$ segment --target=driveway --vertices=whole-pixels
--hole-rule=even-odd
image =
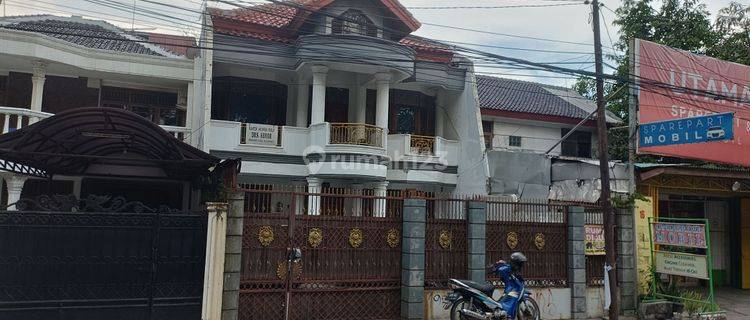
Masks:
[[[721,308],[722,309],[727,311],[727,318],[734,320],[750,320],[750,290],[743,290],[723,287],[715,289],[715,299]]]

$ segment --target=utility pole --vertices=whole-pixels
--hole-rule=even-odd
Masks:
[[[608,273],[611,302],[609,310],[609,319],[614,320],[618,319],[619,313],[619,295],[617,273],[615,233],[615,218],[612,206],[609,173],[608,144],[604,95],[603,60],[600,33],[599,0],[592,0],[592,16],[594,39],[596,86],[597,121],[598,137],[599,162],[601,182],[601,200],[604,219],[605,246],[606,254],[606,262],[611,268]]]

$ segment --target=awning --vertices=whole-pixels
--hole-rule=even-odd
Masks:
[[[79,108],[63,112],[18,130],[0,136],[0,169],[24,174],[47,177],[55,175],[85,175],[162,177],[183,180],[192,180],[195,176],[208,173],[208,169],[218,163],[218,159],[179,140],[155,124],[129,111],[111,108]]]

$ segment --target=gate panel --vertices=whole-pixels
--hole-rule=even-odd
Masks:
[[[271,212],[254,209],[259,207],[252,200],[246,204],[245,227],[243,235],[243,265],[240,298],[240,319],[285,319],[286,293],[290,295],[289,319],[396,319],[400,318],[401,242],[401,198],[380,198],[369,195],[350,194],[339,189],[336,193],[314,194],[251,189],[245,191],[254,195],[250,198],[274,204]],[[337,203],[336,206],[325,205],[336,210],[321,210],[322,215],[307,215],[305,205],[310,197],[321,197],[321,204]],[[291,282],[287,285],[286,255],[288,246],[302,249],[302,260],[291,267]],[[384,209],[386,217],[375,217],[374,205]],[[256,195],[265,192],[265,197]]]
[[[507,260],[513,252],[519,251],[525,254],[528,260],[523,270],[523,275],[529,286],[562,287],[567,286],[567,216],[564,205],[488,201],[487,207],[486,240],[487,264],[500,260]],[[498,279],[491,275],[490,279],[497,281]]]
[[[447,288],[448,278],[466,279],[468,273],[467,256],[467,230],[468,226],[466,218],[467,201],[458,199],[427,199],[427,215],[425,253],[425,288]]]
[[[29,211],[1,211],[0,219],[0,319],[199,319],[202,295],[203,268],[205,257],[206,217],[201,214],[148,212],[138,213],[108,212],[104,213]]]

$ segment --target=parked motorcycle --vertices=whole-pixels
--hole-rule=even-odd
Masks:
[[[483,284],[468,280],[449,279],[449,287],[454,291],[445,298],[444,309],[450,309],[451,320],[479,319],[484,320],[504,320],[508,319],[525,320],[540,320],[540,310],[530,291],[525,288],[524,281],[519,274],[526,260],[524,255],[518,252],[511,255],[510,263],[501,260],[489,266],[490,271],[499,276],[505,285],[504,293],[501,298],[496,301],[492,299],[492,294],[495,289],[494,285],[489,283]]]

